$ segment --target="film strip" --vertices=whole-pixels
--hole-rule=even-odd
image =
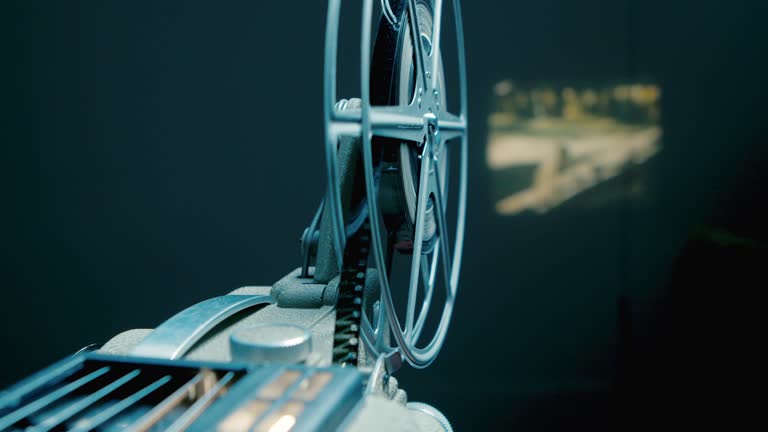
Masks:
[[[333,353],[333,363],[357,366],[360,337],[360,330],[363,308],[363,296],[366,278],[368,257],[371,239],[370,225],[367,217],[359,230],[348,239],[344,253],[342,270],[338,288]]]

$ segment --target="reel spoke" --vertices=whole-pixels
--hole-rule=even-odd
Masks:
[[[422,331],[431,306],[434,289],[434,283],[439,252],[436,248],[432,256],[432,263],[429,263],[429,260],[427,256],[423,256],[421,265],[423,269],[429,269],[429,271],[422,271],[422,283],[424,287],[424,297],[421,310],[414,326],[412,340],[414,341],[418,341]]]
[[[430,83],[430,78],[425,61],[423,46],[421,42],[421,32],[417,14],[416,4],[415,0],[408,0],[408,11],[407,15],[410,26],[414,50],[414,56],[416,60],[415,71],[416,69],[424,83]]]
[[[419,115],[408,107],[396,106],[376,106],[370,108],[369,114],[370,118],[371,130],[374,135],[381,137],[391,138],[414,142],[419,142],[423,141],[425,130],[425,122],[422,116]]]
[[[435,72],[439,70],[440,47],[442,22],[442,14],[443,0],[434,0],[434,5],[433,7],[434,11],[432,37],[430,54],[431,58],[431,66],[430,71],[432,72],[431,89],[438,89],[438,74]]]
[[[375,321],[373,324],[366,313],[361,321],[361,335],[367,350],[376,356],[392,350],[386,346],[386,335],[389,330],[389,326],[386,309],[383,305],[379,304],[378,315],[374,317]]]
[[[343,251],[346,243],[345,226],[339,191],[337,187],[339,175],[338,174],[338,163],[336,155],[339,137],[329,121],[327,128],[326,157],[328,181],[327,188],[327,201],[331,224],[333,227],[332,233],[333,251],[340,270],[343,259]]]
[[[368,343],[368,349],[371,350],[378,351],[378,347],[373,344],[377,337],[378,329],[374,329],[371,324],[367,316],[361,320],[361,333],[363,337],[364,341]]]
[[[390,331],[389,324],[387,317],[387,311],[385,307],[380,304],[379,307],[379,313],[377,318],[376,329],[377,327],[375,340],[377,348],[381,350],[384,346],[386,339],[387,333]]]
[[[362,132],[362,127],[359,120],[355,121],[341,121],[337,120],[331,122],[330,128],[333,134],[339,136],[360,136]]]
[[[442,258],[445,283],[447,289],[446,294],[450,299],[453,295],[452,278],[452,268],[450,248],[448,237],[448,229],[445,217],[446,206],[441,185],[440,175],[436,169],[432,177],[434,183],[432,188],[435,202],[435,214],[437,222],[437,228],[439,235],[438,243],[442,252]]]
[[[430,195],[429,187],[431,164],[429,157],[423,157],[422,160],[416,214],[416,223],[415,225],[413,258],[411,262],[411,275],[408,293],[408,298],[405,327],[405,332],[406,340],[411,341],[410,337],[412,337],[415,314],[416,299],[417,299],[421,261],[422,248],[424,239],[424,227],[426,215],[426,208]]]
[[[425,122],[423,117],[411,107],[405,106],[373,106],[368,109],[372,133],[376,136],[397,139],[405,141],[420,142],[424,140]],[[354,108],[343,111],[335,109],[330,124],[330,132],[338,136],[360,136],[362,132],[362,110],[358,108]]]
[[[466,121],[460,117],[448,112],[442,112],[438,114],[438,119],[440,127],[440,130],[443,140],[447,140],[462,137],[466,134],[467,128]]]

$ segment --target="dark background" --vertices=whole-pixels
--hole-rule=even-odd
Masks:
[[[743,418],[751,404],[736,404],[737,417],[725,416],[741,385],[752,385],[755,347],[765,341],[757,330],[764,322],[760,294],[766,287],[765,169],[768,128],[766,124],[766,2],[754,1],[570,1],[500,2],[474,0],[463,2],[469,72],[471,144],[468,226],[461,288],[450,336],[438,361],[428,371],[404,371],[399,378],[411,397],[441,407],[458,430],[515,428],[533,430],[583,427],[707,423],[713,418]],[[0,182],[2,205],[0,216],[0,345],[2,349],[0,384],[4,386],[87,344],[104,341],[124,329],[154,326],[183,307],[247,284],[269,285],[299,264],[298,237],[309,221],[324,186],[321,102],[325,2],[167,1],[4,1],[0,7]],[[545,215],[496,216],[485,161],[486,121],[494,83],[506,78],[524,81],[571,80],[587,81],[652,80],[662,85],[663,151],[648,165],[647,200],[588,208],[566,205]]]

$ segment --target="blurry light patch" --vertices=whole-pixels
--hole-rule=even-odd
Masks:
[[[660,106],[661,88],[653,83],[628,83],[598,86],[554,85],[520,86],[506,79],[493,87],[494,99],[489,122],[489,140],[487,148],[487,163],[492,174],[496,209],[499,214],[512,215],[527,211],[544,213],[572,199],[577,200],[609,180],[619,176],[633,166],[642,165],[661,150]],[[645,190],[633,186],[626,191]],[[616,193],[604,196],[617,198]]]
[[[304,409],[304,404],[303,402],[291,400],[282,405],[278,410],[268,415],[255,429],[256,432],[287,432],[293,429],[297,422],[300,415]]]
[[[290,431],[295,424],[296,420],[295,416],[289,415],[284,415],[279,417],[277,421],[270,427],[269,432],[286,432]]]
[[[257,400],[250,402],[243,407],[235,411],[226,418],[218,427],[218,432],[237,432],[247,430],[248,431],[255,422],[271,405],[271,403],[266,401]]]

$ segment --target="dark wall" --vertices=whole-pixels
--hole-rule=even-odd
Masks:
[[[764,2],[573,1],[499,2],[474,0],[463,5],[468,54],[472,137],[469,221],[460,295],[450,337],[438,362],[426,371],[404,371],[401,380],[411,396],[440,406],[461,430],[503,424],[544,426],[558,418],[584,418],[609,408],[629,339],[642,346],[647,343],[674,268],[692,231],[714,222],[764,167],[768,130],[765,121],[766,31]],[[0,381],[4,386],[87,344],[102,341],[127,328],[153,327],[182,307],[246,284],[268,285],[299,264],[298,237],[310,219],[323,188],[321,93],[322,50],[325,2],[6,2],[0,6],[0,90],[0,186],[2,190],[0,342],[4,348]],[[486,121],[493,83],[508,77],[524,81],[648,79],[661,83],[664,151],[652,162],[648,202],[639,207],[623,203],[590,210],[564,207],[543,216],[500,217],[494,214],[485,159]],[[738,199],[741,214],[759,204],[763,188],[753,186],[754,193]]]
[[[103,340],[123,328],[155,325],[176,309],[247,283],[270,284],[298,264],[298,237],[314,211],[322,190],[320,101],[324,4],[310,1],[300,8],[283,2],[260,3],[154,2],[15,2],[2,5],[3,61],[2,171],[4,188],[2,337],[6,346],[20,347],[4,358],[15,367],[3,369],[3,382],[16,378],[84,344]],[[282,19],[301,23],[292,27]]]

